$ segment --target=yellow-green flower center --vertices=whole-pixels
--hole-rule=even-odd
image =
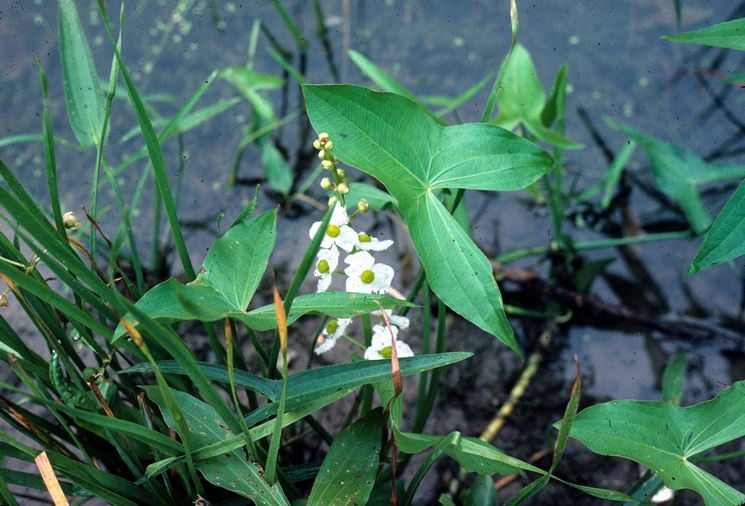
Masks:
[[[326,233],[329,237],[335,238],[335,237],[339,236],[340,232],[340,227],[332,224],[328,226]]]
[[[386,359],[390,359],[392,355],[392,348],[391,346],[387,346],[383,348],[379,351],[379,352],[382,357]]]
[[[328,261],[325,259],[321,259],[317,264],[317,268],[320,273],[325,274],[329,272],[330,268]]]
[[[359,242],[363,243],[367,243],[372,242],[372,240],[370,236],[368,234],[364,233],[360,233],[359,235],[358,233],[358,238]]]
[[[375,275],[373,271],[369,269],[364,271],[360,274],[360,279],[363,283],[368,284],[372,283],[375,279]]]
[[[326,327],[326,331],[329,335],[333,335],[338,329],[338,321],[335,319],[329,322]]]

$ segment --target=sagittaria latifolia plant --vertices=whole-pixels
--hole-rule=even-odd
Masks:
[[[122,55],[123,37],[115,39],[104,2],[97,2],[114,53],[105,92],[102,88],[74,1],[60,0],[58,7],[62,74],[71,128],[81,150],[96,150],[88,229],[60,202],[55,151],[58,143],[51,126],[46,75],[42,72],[42,135],[22,139],[42,142],[50,207],[42,206],[6,164],[0,161],[0,216],[5,226],[0,232],[0,307],[17,304],[34,327],[26,334],[0,313],[0,357],[16,375],[16,382],[0,384],[0,500],[13,506],[35,489],[50,493],[56,504],[97,497],[111,504],[207,504],[310,505],[414,503],[422,480],[442,455],[456,460],[461,470],[440,504],[495,505],[494,476],[521,475],[536,478],[507,501],[516,505],[536,495],[552,480],[601,499],[639,505],[662,491],[692,489],[710,505],[742,505],[745,496],[700,467],[708,460],[742,456],[713,454],[715,448],[745,435],[745,382],[736,383],[708,402],[681,408],[684,355],[669,363],[663,379],[663,401],[612,401],[578,411],[582,383],[578,374],[557,432],[549,469],[507,455],[481,438],[423,433],[437,397],[443,367],[468,359],[471,351],[446,352],[448,310],[455,313],[523,356],[505,311],[557,323],[566,316],[504,307],[491,262],[473,240],[463,199],[465,191],[507,191],[545,187],[555,237],[550,247],[503,253],[502,262],[548,250],[569,255],[600,244],[574,244],[562,228],[569,198],[562,187],[564,150],[580,147],[564,134],[567,67],[560,68],[547,97],[527,50],[517,43],[516,4],[512,1],[513,45],[495,80],[493,74],[458,98],[428,98],[444,109],[435,112],[359,53],[349,57],[385,93],[350,85],[302,85],[308,119],[318,134],[312,145],[319,166],[311,179],[330,193],[329,205],[308,232],[308,243],[285,288],[279,276],[271,291],[274,304],[260,305],[257,297],[277,243],[278,208],[257,212],[258,194],[217,238],[199,269],[195,269],[178,220],[178,189],[172,189],[161,144],[237,104],[235,97],[194,112],[192,108],[217,75],[235,87],[252,106],[252,123],[241,140],[236,161],[251,144],[259,150],[269,187],[284,201],[301,192],[271,133],[282,124],[264,91],[285,85],[285,80],[252,69],[260,25],[253,25],[249,64],[215,71],[169,121],[153,120]],[[691,151],[651,138],[634,128],[610,121],[632,140],[613,162],[604,181],[575,199],[585,204],[602,191],[601,208],[607,209],[625,166],[637,145],[647,152],[657,187],[679,205],[691,230],[638,238],[622,238],[604,245],[706,234],[691,273],[743,254],[743,186],[713,221],[698,194],[698,185],[745,175],[741,165],[707,163]],[[628,458],[649,469],[627,493],[580,484],[557,470],[570,436],[598,454]],[[406,298],[398,297],[396,267],[380,259],[393,240],[360,228],[359,216],[384,209],[398,216],[410,234],[422,272]],[[150,267],[143,262],[133,230],[132,215],[148,179],[157,198],[153,236],[160,238],[160,213],[164,211],[184,277],[162,275],[157,244]],[[136,117],[144,148],[114,168],[107,161],[109,117],[121,80]],[[745,49],[742,19],[702,31],[678,35],[677,40]],[[113,242],[98,228],[97,193],[104,183],[111,186],[122,220]],[[448,125],[442,118],[493,80],[481,122]],[[312,367],[311,359],[336,347],[343,338],[354,346],[348,363]],[[140,183],[130,196],[121,187],[116,174],[143,157],[149,158]],[[329,428],[318,414],[347,396],[355,398],[342,421]],[[302,55],[308,49],[299,29],[279,2],[273,2]],[[300,345],[309,348],[307,369],[289,374],[289,352]],[[186,339],[203,334],[210,344],[200,362]],[[402,402],[411,375],[419,378],[416,403]],[[421,311],[422,340],[416,340],[408,318]],[[327,446],[320,459],[304,443],[310,438]],[[404,473],[413,455],[429,452],[412,473]],[[366,172],[379,186],[351,178],[353,169]],[[457,483],[470,473],[478,476],[459,495]],[[529,356],[525,371],[535,371],[536,355]],[[292,68],[276,50],[273,54],[285,68]],[[553,156],[535,143],[553,146]],[[359,321],[361,340],[353,338]]]

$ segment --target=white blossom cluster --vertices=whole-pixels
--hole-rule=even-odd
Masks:
[[[336,195],[330,199],[329,206],[335,206],[327,226],[317,255],[314,276],[318,278],[317,292],[328,291],[335,275],[346,275],[346,292],[370,294],[383,294],[389,291],[395,270],[390,266],[377,262],[372,253],[385,250],[394,243],[390,240],[380,240],[362,231],[355,231],[350,224],[356,214],[368,212],[368,202],[360,198],[355,213],[349,216],[344,205],[344,196],[349,193],[348,179],[345,171],[338,166],[338,161],[333,152],[334,146],[328,134],[323,131],[313,143],[323,168],[332,176],[322,178],[321,187],[325,190],[332,190]],[[375,324],[370,345],[365,349],[364,358],[369,360],[390,359],[392,352],[392,344],[395,340],[397,356],[402,357],[413,356],[411,347],[396,339],[399,329],[408,328],[409,320],[404,317],[385,314],[392,325]],[[342,338],[351,322],[349,318],[331,319],[320,334],[318,344],[314,350],[316,354],[325,353],[334,347],[338,339]],[[309,233],[311,239],[315,236],[322,224],[319,220],[311,226]],[[341,250],[345,254],[343,271],[339,268]],[[379,311],[372,313],[383,317]]]
[[[380,240],[364,232],[355,231],[351,226],[351,221],[344,207],[338,203],[333,211],[317,256],[314,276],[318,278],[317,292],[327,291],[335,275],[346,275],[346,292],[383,294],[388,292],[395,272],[391,266],[377,262],[371,253],[385,250],[394,243],[390,240]],[[407,318],[394,315],[388,315],[391,325],[390,330],[383,323],[374,325],[371,345],[365,350],[364,358],[369,360],[390,359],[393,337],[397,337],[399,329],[406,329],[410,323]],[[314,350],[316,354],[322,354],[330,350],[345,333],[352,320],[348,318],[331,319],[321,333],[320,343]],[[395,339],[398,357],[414,356],[411,348],[402,341]],[[311,226],[309,236],[313,238],[321,225],[320,220]],[[339,267],[340,250],[347,255],[343,262],[347,265],[342,272]],[[382,317],[382,313],[377,311],[372,314]]]

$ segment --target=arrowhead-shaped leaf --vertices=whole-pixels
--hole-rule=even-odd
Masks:
[[[681,207],[695,233],[703,233],[711,224],[711,217],[698,192],[697,186],[729,179],[745,177],[745,166],[727,163],[707,163],[691,150],[649,136],[630,126],[608,118],[606,122],[609,126],[623,133],[640,145],[647,153],[655,183],[658,187]]]
[[[694,464],[695,456],[729,441],[745,436],[745,382],[738,382],[709,401],[688,407],[682,408],[668,402],[624,400],[595,405],[578,413],[571,430],[571,436],[579,440],[596,453],[627,458],[635,461],[656,472],[671,489],[691,489],[702,495],[708,505],[738,505],[745,502],[744,495]]]
[[[488,261],[439,200],[440,190],[451,188],[490,190],[513,190],[526,187],[546,172],[552,165],[551,157],[532,143],[493,125],[471,124],[443,127],[437,123],[420,106],[405,98],[391,93],[377,93],[365,88],[345,85],[303,86],[310,119],[316,130],[328,132],[335,145],[334,154],[342,161],[360,169],[379,180],[397,201],[402,217],[410,228],[411,237],[433,290],[448,306],[519,353],[512,330],[503,311],[501,298]]]
[[[524,46],[518,43],[514,47],[504,68],[500,83],[500,88],[497,95],[498,115],[493,123],[510,130],[519,124],[524,125],[535,137],[561,148],[581,148],[578,144],[547,127],[543,122],[543,112],[546,105],[545,93],[530,55]]]

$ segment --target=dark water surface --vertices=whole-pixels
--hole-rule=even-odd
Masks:
[[[615,152],[626,140],[601,122],[605,115],[624,121],[654,136],[688,147],[702,155],[738,147],[738,126],[724,115],[723,108],[736,116],[744,101],[740,89],[724,96],[722,108],[713,107],[707,84],[720,93],[722,85],[707,72],[719,53],[661,41],[660,36],[675,32],[674,2],[657,0],[599,1],[547,1],[519,2],[520,40],[531,53],[545,88],[562,62],[569,65],[567,136],[585,145],[585,150],[567,152],[567,170],[581,189],[598,181],[608,164],[576,112],[582,107]],[[457,95],[499,66],[510,41],[507,1],[387,1],[376,2],[322,1],[336,62],[343,82],[368,84],[342,51],[347,47],[362,52],[418,95]],[[123,54],[142,94],[166,93],[175,96],[177,105],[152,102],[159,113],[169,118],[213,69],[245,64],[252,21],[258,16],[287,48],[294,49],[291,37],[268,1],[201,2],[127,2]],[[682,342],[667,336],[573,327],[560,338],[567,344],[553,359],[547,381],[556,390],[537,386],[548,398],[560,391],[557,406],[565,401],[573,369],[572,356],[578,353],[585,373],[585,393],[598,398],[659,399],[659,373],[675,351],[688,350],[691,365],[686,402],[701,401],[742,376],[740,342]],[[55,134],[71,140],[62,89],[54,1],[0,1],[0,111],[0,136],[41,131],[41,105],[36,58],[40,60],[50,80],[50,108]],[[246,102],[241,103],[185,135],[185,174],[179,214],[185,222],[204,225],[188,228],[187,239],[194,263],[198,266],[212,241],[219,211],[232,218],[253,194],[253,185],[227,186],[226,180],[241,133],[251,116]],[[642,245],[635,250],[665,294],[671,317],[687,317],[692,305],[685,293],[690,289],[708,314],[706,321],[715,324],[718,314],[738,315],[742,290],[742,261],[709,269],[685,282],[683,275],[698,246],[690,240]],[[543,208],[531,208],[527,193],[508,194],[473,194],[468,197],[476,240],[494,254],[523,246],[544,245],[550,240],[550,219]],[[60,146],[57,150],[63,208],[77,210],[87,203],[94,154]],[[307,206],[288,214],[280,223],[275,265],[294,265],[307,241],[307,228],[321,213]],[[0,156],[40,198],[46,194],[40,144],[18,144],[0,148]],[[333,79],[316,34],[311,1],[283,2],[309,39],[308,81],[330,83]],[[730,0],[683,0],[683,30],[726,20],[740,3]],[[119,144],[120,136],[136,123],[126,100],[116,100],[112,115],[112,130],[107,155],[113,164],[141,147],[140,137]],[[86,28],[100,76],[107,76],[112,54],[93,2],[79,2],[83,23]],[[496,345],[461,324],[449,340],[453,349],[493,349]],[[149,195],[145,195],[135,221],[145,253],[151,249]],[[238,95],[229,84],[218,80],[210,88],[197,107]],[[481,384],[512,378],[519,366],[480,358],[481,368],[503,367],[502,375],[480,377]],[[652,221],[661,213],[654,202],[640,194],[633,202],[642,222]],[[260,178],[263,174],[256,150],[248,149],[241,168],[241,177]],[[260,40],[255,69],[279,75],[281,68],[267,55],[265,39]],[[490,85],[460,111],[463,121],[477,121]],[[593,287],[600,296],[612,303],[626,302],[626,297],[601,280]],[[716,71],[724,75],[743,69],[741,57],[729,53]],[[144,160],[120,174],[126,188],[135,186],[142,171]],[[176,173],[178,148],[173,138],[163,145],[170,172]],[[639,178],[651,181],[646,158],[638,153],[631,167]],[[299,126],[290,124],[282,130],[283,143],[295,150]],[[105,232],[114,233],[119,222],[115,211],[100,219]],[[586,229],[567,227],[577,241],[602,237]],[[402,271],[394,285],[403,292],[411,276]],[[293,87],[287,111],[303,105]],[[609,270],[628,277],[626,266],[618,259]],[[474,435],[482,429],[464,414],[463,421]],[[721,197],[708,200],[713,214],[724,203]],[[587,256],[598,259],[618,254],[606,249]],[[275,205],[267,195],[261,196],[262,209]],[[104,206],[114,202],[107,188],[103,192]],[[390,225],[384,219],[380,234],[391,235]],[[504,386],[484,395],[499,399]],[[448,425],[441,430],[461,428],[454,417]],[[311,195],[323,198],[315,183]],[[279,91],[269,94],[279,104]],[[533,266],[530,258],[517,265]],[[411,250],[403,239],[400,248]]]

